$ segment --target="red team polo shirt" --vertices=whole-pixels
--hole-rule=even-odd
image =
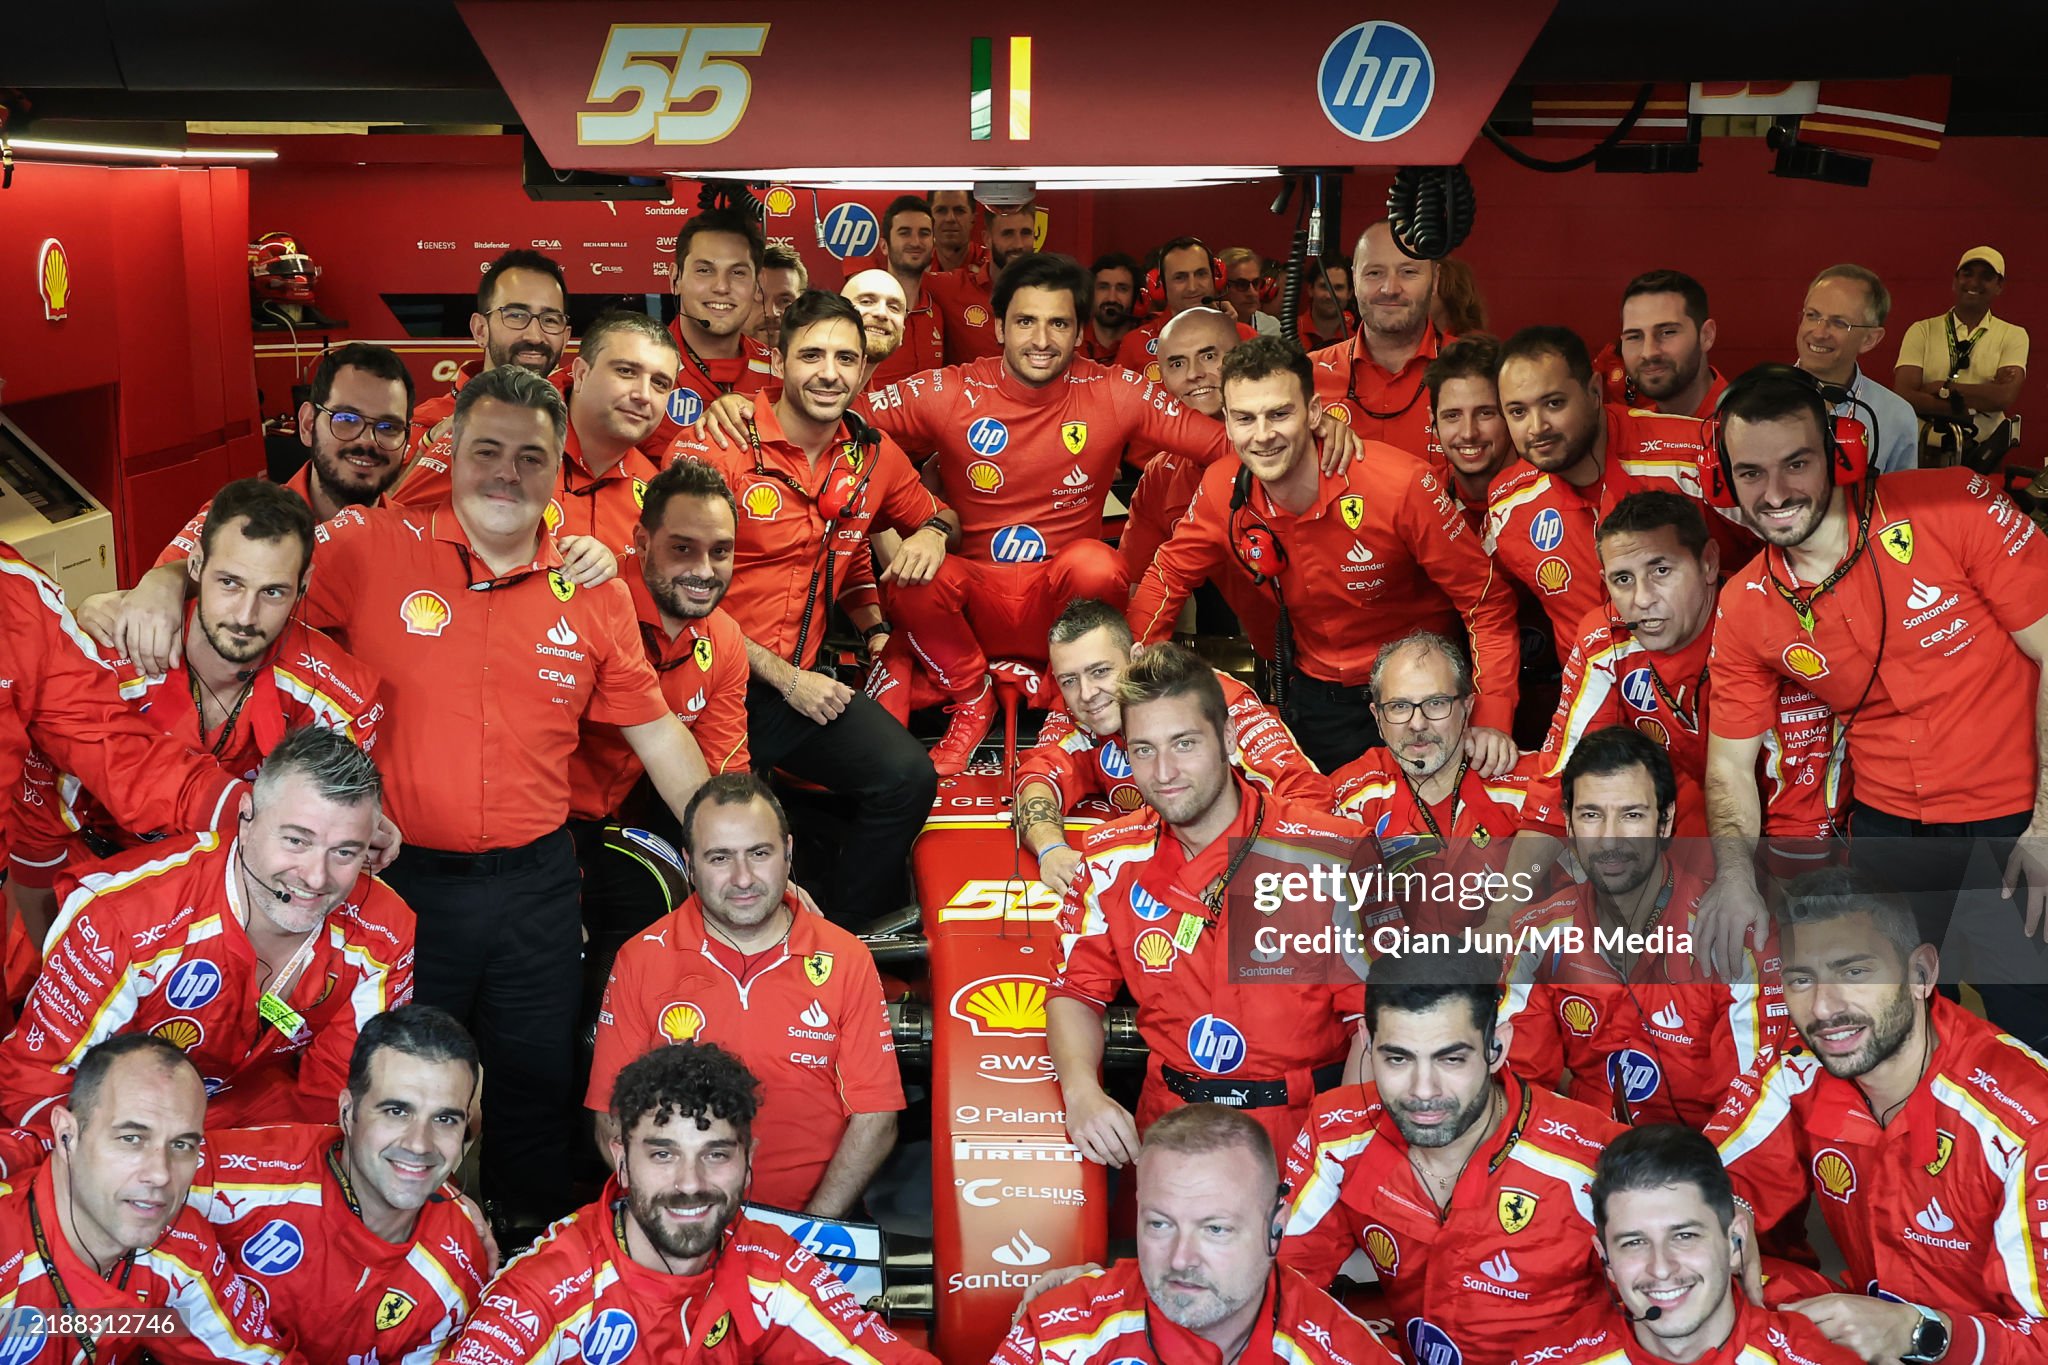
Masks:
[[[1169,451],[1159,451],[1149,459],[1131,497],[1118,548],[1133,584],[1140,580],[1189,510],[1207,467],[1198,460]],[[1267,660],[1274,659],[1278,611],[1270,590],[1254,584],[1239,573],[1224,571],[1210,580],[1227,603],[1256,654]]]
[[[858,495],[847,501],[830,544],[834,595],[847,607],[878,604],[868,539],[879,528],[910,534],[947,507],[923,485],[896,442],[885,438],[877,447],[855,446],[842,426],[813,469],[803,452],[785,438],[774,411],[778,388],[755,403],[754,423],[759,449],[724,448],[684,436],[669,450],[670,459],[695,459],[721,471],[739,503],[734,579],[723,604],[747,639],[782,658],[791,660],[814,583],[817,597],[798,668],[813,663],[826,630],[830,603],[823,600],[825,574],[820,568],[827,524],[817,501],[827,482],[851,473],[860,481]]]
[[[430,508],[350,509],[320,528],[316,567],[306,601],[307,618],[342,634],[351,652],[392,680],[396,690],[377,756],[386,782],[386,808],[411,845],[460,853],[523,846],[562,826],[569,813],[569,765],[584,719],[623,726],[648,723],[668,710],[640,639],[629,590],[617,581],[582,590],[560,575],[560,551],[544,533],[535,562],[497,578],[473,551],[451,505]]]
[[[1057,707],[1047,712],[1035,745],[1019,758],[1018,787],[1033,779],[1053,787],[1062,810],[1068,812],[1087,799],[1099,799],[1120,812],[1135,811],[1144,801],[1132,777],[1133,768],[1119,736],[1098,736]],[[1249,780],[1280,799],[1328,807],[1332,782],[1301,752],[1280,717],[1240,681],[1218,670],[1215,674],[1222,689],[1228,716],[1231,765]]]
[[[248,682],[246,699],[238,707],[228,698],[233,721],[226,736],[216,736],[218,762],[233,775],[252,781],[262,760],[292,729],[313,725],[342,732],[367,752],[373,748],[384,709],[378,699],[379,679],[323,633],[293,620],[267,655],[267,665]],[[61,867],[96,857],[81,832],[127,847],[136,842],[74,774],[56,769],[42,753],[32,752],[25,767],[18,813],[20,832],[13,850],[13,873],[29,886],[50,887]],[[182,652],[169,674],[145,676],[131,661],[96,651],[117,679],[123,697],[168,737],[194,752],[215,748],[203,743],[191,676]],[[187,608],[185,630],[192,631],[196,604]]]
[[[958,366],[989,357],[999,357],[1003,349],[995,333],[992,305],[992,267],[985,255],[955,271],[927,270],[923,287],[940,313],[946,364]]]
[[[1182,1102],[1164,1083],[1162,1064],[1205,1080],[1286,1081],[1287,1104],[1246,1110],[1273,1134],[1277,1149],[1292,1139],[1313,1096],[1312,1072],[1344,1059],[1363,1003],[1363,983],[1338,986],[1270,981],[1232,982],[1228,924],[1246,888],[1233,888],[1212,922],[1201,894],[1228,869],[1234,849],[1260,824],[1260,840],[1291,848],[1286,839],[1304,837],[1328,848],[1353,846],[1363,833],[1320,807],[1265,796],[1233,771],[1240,801],[1239,816],[1228,830],[1190,860],[1156,811],[1148,808],[1091,829],[1084,835],[1081,864],[1061,909],[1062,960],[1048,993],[1102,1010],[1126,988],[1137,1005],[1137,1029],[1151,1051],[1136,1121],[1139,1132]]]
[[[1252,479],[1246,507],[1234,515],[1231,506],[1239,463],[1233,460],[1211,466],[1188,513],[1137,586],[1127,615],[1138,639],[1149,644],[1167,637],[1185,599],[1201,581],[1222,571],[1248,576],[1232,545],[1244,550],[1245,530],[1261,520],[1286,557],[1278,572],[1302,672],[1325,681],[1349,685],[1366,683],[1380,646],[1425,627],[1455,637],[1459,618],[1469,630],[1477,701],[1472,723],[1508,730],[1515,705],[1520,653],[1512,593],[1467,528],[1440,476],[1419,459],[1384,443],[1368,442],[1342,475],[1321,474],[1316,504],[1299,516],[1278,506],[1260,482]]]
[[[709,1270],[690,1276],[656,1273],[633,1261],[621,1242],[626,1197],[613,1177],[600,1199],[555,1224],[532,1249],[506,1266],[445,1357],[455,1365],[735,1365],[758,1360],[783,1365],[936,1365],[936,1358],[909,1345],[855,1300],[829,1268],[779,1227],[738,1214]]]
[[[1328,1285],[1355,1248],[1366,1250],[1415,1365],[1502,1365],[1525,1346],[1532,1322],[1606,1300],[1607,1289],[1594,1249],[1589,1185],[1599,1152],[1623,1130],[1598,1112],[1502,1071],[1505,1106],[1496,1132],[1481,1142],[1453,1189],[1447,1210],[1439,1210],[1408,1157],[1409,1147],[1370,1084],[1342,1087],[1319,1095],[1285,1162],[1291,1200],[1278,1260],[1317,1284]]]
[[[263,1291],[272,1319],[295,1340],[310,1365],[362,1365],[374,1356],[393,1365],[425,1358],[453,1335],[481,1298],[489,1256],[453,1184],[445,1184],[418,1213],[411,1241],[390,1244],[369,1230],[351,1204],[354,1195],[346,1188],[339,1127],[327,1124],[286,1124],[255,1128],[224,1128],[209,1124],[202,1164],[191,1189],[187,1206],[207,1220],[240,1274]]]
[[[1385,441],[1441,467],[1446,464],[1442,448],[1431,429],[1433,418],[1424,372],[1444,346],[1457,338],[1443,335],[1430,322],[1414,357],[1397,373],[1389,373],[1371,357],[1362,329],[1350,339],[1309,353],[1314,368],[1316,396],[1363,440]]]
[[[607,1110],[617,1073],[652,1047],[693,1040],[715,1043],[737,1055],[761,1083],[762,1105],[753,1127],[758,1144],[750,1198],[794,1212],[805,1208],[835,1153],[851,1114],[900,1111],[904,1101],[887,1011],[873,957],[855,936],[784,898],[794,919],[781,950],[752,958],[743,981],[741,957],[706,931],[700,900],[695,895],[618,953],[600,1012],[586,1108]]]
[[[1596,536],[1598,524],[1626,494],[1643,489],[1677,492],[1696,500],[1702,498],[1697,463],[1702,447],[1699,422],[1689,417],[1670,416],[1608,405],[1605,466],[1600,481],[1582,489],[1517,459],[1496,475],[1490,493],[1485,546],[1507,572],[1527,586],[1549,616],[1558,642],[1576,639],[1580,621],[1606,601]],[[1754,553],[1756,541],[1718,509],[1702,505],[1710,534],[1722,548],[1723,565],[1743,561]]]
[[[637,564],[622,575],[633,598],[647,660],[653,666],[666,705],[692,730],[711,775],[749,769],[745,696],[749,674],[743,631],[722,608],[689,623],[671,639]],[[617,726],[586,719],[570,769],[572,819],[601,820],[616,815],[645,770]]]
[[[1721,593],[1713,676],[1714,732],[1733,737],[1757,736],[1774,724],[1780,678],[1803,685],[1845,719],[1856,802],[1905,818],[1938,824],[1985,820],[2029,810],[2034,803],[2038,757],[2031,737],[2039,667],[2019,650],[2011,634],[2037,622],[2048,609],[2048,550],[2032,521],[1984,477],[1961,469],[1904,472],[1880,477],[1864,559],[1814,605],[1814,630],[1802,630],[1796,611],[1772,586],[1771,577],[1804,595],[1814,586],[1794,580],[1780,551],[1768,550],[1731,578]],[[1851,489],[1853,516],[1861,490]]]
[[[149,1031],[182,1048],[207,1083],[209,1122],[224,1125],[310,1120],[330,1114],[345,1081],[357,1032],[369,1018],[412,999],[414,913],[383,883],[365,873],[314,934],[312,953],[286,996],[300,1022],[290,1028],[265,1022],[257,1012],[266,974],[244,930],[239,844],[209,833],[188,844],[130,851],[102,864],[67,895],[49,938],[50,952],[16,1030],[0,1043],[0,1112],[21,1126],[48,1129],[50,1104],[69,1094],[73,1075],[89,1047],[118,1033]]]
[[[1664,411],[1658,403],[1635,392],[1628,379],[1617,345],[1611,342],[1593,358],[1593,369],[1601,378],[1605,399],[1608,403],[1656,412]],[[1729,382],[1721,373],[1709,365],[1710,384],[1701,402],[1690,415],[1703,420],[1712,415]]]
[[[960,554],[970,562],[1015,564],[1045,561],[1074,543],[1103,537],[1102,510],[1126,445],[1134,440],[1181,452],[1209,464],[1232,454],[1221,424],[1185,408],[1159,387],[1128,373],[1076,358],[1062,375],[1040,388],[1019,382],[999,357],[922,374],[870,395],[874,424],[907,446],[936,449],[941,485],[947,502],[961,516],[963,539]]]
[[[1625,980],[1596,945],[1594,931],[1603,926],[1590,885],[1581,884],[1517,913],[1513,927],[1524,949],[1510,959],[1502,1016],[1515,1023],[1509,1058],[1517,1075],[1559,1089],[1568,1070],[1571,1097],[1622,1122],[1676,1121],[1700,1130],[1712,1118],[1733,1080],[1782,1044],[1788,1031],[1775,930],[1761,951],[1743,947],[1743,965],[1732,985],[1698,970],[1689,951],[1644,951]],[[1690,936],[1704,883],[1689,871],[1669,861],[1671,890],[1656,924]],[[1575,928],[1582,936],[1578,950],[1551,934]]]

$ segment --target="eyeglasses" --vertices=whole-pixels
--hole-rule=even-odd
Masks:
[[[521,305],[506,305],[487,311],[486,316],[495,313],[508,328],[517,331],[525,330],[531,323],[538,321],[542,332],[549,334],[560,334],[567,330],[569,323],[567,315],[561,311],[549,310],[537,313]]]
[[[1854,330],[1872,330],[1879,324],[1858,324],[1841,317],[1825,316],[1814,310],[1808,309],[1801,313],[1802,323],[1811,328],[1822,328],[1827,331],[1837,333],[1847,333]]]
[[[1376,703],[1375,708],[1383,719],[1394,725],[1406,724],[1412,717],[1419,708],[1425,718],[1432,721],[1441,721],[1448,718],[1456,704],[1463,699],[1462,695],[1438,695],[1427,698],[1420,702],[1397,700]]]
[[[401,450],[407,445],[411,432],[411,423],[386,420],[372,420],[352,411],[332,409],[315,402],[313,407],[326,416],[328,428],[335,439],[344,443],[357,441],[367,429],[374,444],[386,450]]]

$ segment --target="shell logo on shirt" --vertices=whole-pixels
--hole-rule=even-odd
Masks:
[[[664,1008],[659,1017],[658,1026],[660,1033],[671,1042],[678,1043],[692,1040],[698,1037],[704,1028],[707,1021],[704,1012],[692,1002],[675,1002]]]
[[[1334,420],[1343,425],[1350,425],[1352,421],[1352,415],[1348,407],[1341,403],[1330,403],[1325,410]]]
[[[550,534],[557,533],[562,523],[564,515],[563,509],[557,500],[551,498],[543,511],[543,523]]]
[[[1785,648],[1781,657],[1785,666],[1798,676],[1810,680],[1827,676],[1829,669],[1825,658],[1814,646],[1801,642],[1795,642]]]
[[[1109,795],[1110,804],[1116,809],[1127,812],[1136,810],[1143,801],[1142,795],[1133,784],[1121,783],[1113,787]]]
[[[1175,946],[1170,935],[1161,929],[1153,928],[1140,933],[1133,944],[1133,954],[1143,970],[1149,973],[1156,973],[1170,970],[1176,954]]]
[[[971,304],[963,310],[962,319],[967,325],[977,327],[985,326],[990,321],[990,314],[987,308],[979,304]]]
[[[1554,595],[1569,587],[1571,579],[1571,569],[1569,563],[1561,558],[1551,555],[1540,562],[1535,575],[1538,586],[1547,594]]]
[[[999,490],[1003,485],[1004,479],[1001,469],[991,461],[978,460],[971,463],[967,469],[967,478],[971,487],[978,492],[991,493]]]
[[[1579,996],[1567,996],[1560,1005],[1560,1015],[1567,1028],[1576,1036],[1589,1036],[1598,1022],[1598,1014],[1591,1003]]]
[[[751,518],[759,520],[772,519],[779,511],[782,505],[781,491],[772,483],[758,482],[747,488],[741,499],[741,505]]]
[[[177,1016],[158,1024],[150,1030],[151,1034],[168,1042],[182,1051],[188,1052],[202,1042],[205,1036],[203,1026],[190,1016]]]
[[[1397,1274],[1400,1260],[1398,1244],[1390,1231],[1377,1224],[1369,1224],[1363,1229],[1362,1244],[1375,1269],[1383,1276],[1391,1277]]]
[[[1824,1193],[1840,1202],[1846,1202],[1855,1189],[1857,1178],[1853,1163],[1837,1149],[1830,1147],[1816,1153],[1813,1163],[1813,1172]]]
[[[437,637],[443,633],[452,616],[452,611],[447,601],[436,593],[425,590],[418,590],[407,596],[399,605],[399,614],[408,634]]]
[[[1670,739],[1668,730],[1662,723],[1652,718],[1646,716],[1637,718],[1634,727],[1661,747],[1669,748]]]
[[[1029,1037],[1042,1035],[1047,1027],[1046,984],[1041,978],[1014,975],[983,978],[962,987],[955,993],[950,1006],[953,1016],[967,1022],[974,1036]]]

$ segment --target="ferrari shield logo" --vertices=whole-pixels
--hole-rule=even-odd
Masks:
[[[1878,534],[1879,541],[1887,553],[1901,564],[1910,564],[1915,546],[1914,532],[1910,520],[1902,520],[1886,526]]]
[[[803,967],[806,977],[813,986],[823,986],[831,974],[833,966],[833,954],[829,952],[815,952],[803,958]]]
[[[1531,1221],[1540,1201],[1536,1195],[1527,1191],[1510,1187],[1502,1190],[1499,1195],[1497,1210],[1500,1224],[1505,1232],[1511,1234],[1518,1233]]]
[[[695,641],[693,648],[693,656],[696,663],[701,669],[708,670],[713,661],[714,653],[712,641],[708,638],[701,638]]]
[[[636,507],[644,508],[644,502],[648,484],[643,480],[634,477],[632,481],[632,489]]]
[[[860,471],[865,459],[865,452],[862,446],[857,442],[845,442],[843,446],[843,455],[850,469],[856,473]]]
[[[395,1289],[389,1289],[383,1296],[378,1305],[375,1316],[375,1326],[378,1331],[388,1330],[401,1324],[409,1315],[415,1305],[413,1298]]]
[[[1355,531],[1362,523],[1364,511],[1364,499],[1358,495],[1346,495],[1339,500],[1338,508],[1343,521],[1348,528]]]
[[[1935,1160],[1927,1164],[1924,1168],[1930,1176],[1940,1175],[1952,1153],[1954,1142],[1953,1136],[1948,1131],[1937,1131],[1937,1155]]]
[[[702,1343],[704,1349],[716,1348],[726,1337],[731,1327],[731,1316],[729,1312],[721,1315],[708,1331]]]
[[[558,570],[549,570],[548,577],[550,589],[558,600],[564,602],[570,601],[576,591],[576,586]]]
[[[1083,421],[1071,421],[1062,424],[1061,429],[1062,440],[1071,454],[1078,455],[1082,452],[1086,444],[1088,431],[1087,423]]]

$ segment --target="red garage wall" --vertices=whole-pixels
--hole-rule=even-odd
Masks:
[[[264,458],[257,424],[247,308],[248,183],[243,170],[62,167],[24,163],[0,203],[0,401],[7,413],[112,510],[124,582],[147,565],[207,492],[233,476],[262,472]],[[66,320],[45,322],[35,268],[41,242],[58,237],[68,254],[73,291]]]

